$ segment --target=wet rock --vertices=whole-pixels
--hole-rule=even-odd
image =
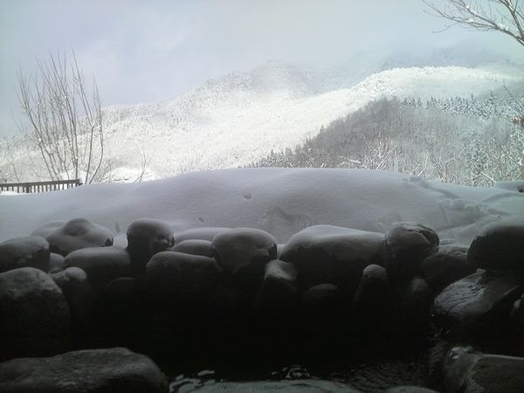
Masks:
[[[342,291],[336,286],[332,284],[320,284],[310,288],[302,294],[301,305],[303,319],[302,328],[305,329],[305,333],[322,341],[334,339],[338,335],[347,328],[346,324],[349,313],[349,309]]]
[[[0,273],[10,270],[23,267],[31,267],[39,269],[45,272],[49,270],[50,257],[49,244],[45,239],[39,236],[32,236],[28,237],[24,237],[11,239],[4,242],[0,243]]]
[[[305,229],[294,235],[285,246],[280,257],[284,261],[292,263],[297,269],[300,289],[304,291],[313,286],[324,283],[330,283],[347,292],[354,292],[358,285],[363,269],[367,266],[373,264],[383,265],[384,254],[383,234],[327,225],[317,225]]]
[[[164,251],[175,244],[171,227],[166,223],[153,219],[140,219],[135,221],[128,227],[127,234],[128,244],[127,249],[130,255],[132,268],[135,275],[144,275],[146,265],[151,257],[157,253]]]
[[[98,316],[95,307],[95,296],[91,287],[88,281],[87,274],[81,269],[77,267],[70,267],[50,275],[51,277],[60,288],[68,304],[71,321],[71,327],[72,343],[75,348],[86,346],[91,344],[92,338],[98,334],[96,330],[97,318]]]
[[[381,335],[388,329],[390,297],[390,286],[385,268],[381,266],[372,264],[364,268],[359,285],[352,302],[352,319],[357,331],[361,335],[370,336]]]
[[[468,248],[464,246],[453,245],[439,246],[438,250],[427,257],[420,263],[420,271],[422,276],[434,291],[438,293],[450,284],[475,272],[477,268],[475,264],[467,259]]]
[[[436,250],[439,244],[439,237],[433,229],[420,224],[408,222],[395,223],[385,234],[386,244],[388,255],[385,265],[391,280],[394,282],[408,282],[417,272],[421,261]]]
[[[472,339],[476,337],[486,337],[503,335],[509,325],[510,314],[513,303],[522,295],[524,288],[519,279],[511,274],[500,276],[484,271],[479,271],[448,286],[437,296],[433,304],[432,311],[434,323],[445,332],[458,339],[465,338]]]
[[[202,393],[232,392],[241,393],[264,392],[279,392],[314,393],[359,393],[359,391],[352,388],[345,384],[332,381],[307,379],[305,380],[262,381],[252,382],[219,382],[196,387],[192,391]]]
[[[423,387],[417,386],[396,386],[398,387],[394,387],[384,390],[384,393],[438,393],[437,391]]]
[[[57,227],[48,233],[45,237],[50,245],[50,251],[65,256],[73,251],[90,247],[98,247],[109,246],[113,244],[113,234],[109,229],[93,223],[86,219],[82,218],[78,218],[69,221],[63,225]],[[36,233],[43,233],[42,230]]]
[[[483,229],[475,238],[471,244],[468,254],[468,261],[480,268],[495,272],[499,272],[507,270],[515,270],[520,272],[521,278],[524,277],[524,220],[506,220],[487,225]]]
[[[154,299],[158,302],[170,307],[188,307],[195,302],[205,302],[219,282],[222,273],[220,268],[214,259],[207,257],[171,251],[164,251],[154,255],[146,266],[146,289],[150,297]]]
[[[91,287],[96,291],[102,289],[111,281],[119,277],[130,276],[132,273],[130,261],[130,257],[126,250],[115,246],[108,247],[95,247],[85,248],[71,252],[66,257],[63,265],[65,268],[72,267],[80,268],[85,271]]]
[[[27,267],[12,270],[0,274],[0,349],[0,359],[4,360],[16,357],[29,356],[49,356],[67,350],[70,344],[70,318],[68,305],[60,289],[50,277],[38,269]]]
[[[207,240],[195,239],[188,239],[175,244],[176,245],[170,249],[173,251],[180,252],[190,254],[203,256],[213,258],[214,252],[211,241]]]
[[[443,372],[444,388],[446,392],[455,393],[463,392],[488,393],[502,392],[507,393],[521,393],[524,385],[524,358],[489,354],[483,354],[475,351],[470,347],[455,347],[448,354],[443,363]]]
[[[215,253],[215,257],[220,266],[231,276],[231,284],[241,288],[249,292],[256,292],[263,278],[265,265],[270,261],[276,259],[277,248],[275,238],[267,232],[261,230],[248,228],[238,228],[222,232],[217,235],[213,238],[212,243]]]
[[[394,299],[395,304],[393,314],[393,333],[400,336],[409,336],[414,337],[426,336],[429,329],[430,313],[431,307],[435,294],[423,278],[418,277],[414,277],[409,284],[401,288],[397,294],[398,298]]]
[[[284,324],[292,324],[294,315],[296,314],[299,303],[299,291],[297,281],[297,272],[293,265],[279,260],[275,260],[268,263],[265,267],[265,272],[262,284],[254,305],[256,314],[260,321],[270,328],[282,329]]]
[[[157,366],[148,357],[134,353],[124,348],[86,350],[70,352],[52,357],[42,358],[26,358],[14,359],[0,364],[0,390],[4,393],[26,392],[43,393],[100,393],[104,392],[119,393],[163,393],[167,392],[167,380]]]

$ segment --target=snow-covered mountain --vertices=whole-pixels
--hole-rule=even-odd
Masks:
[[[145,166],[148,170],[144,179],[158,178],[196,170],[226,168],[244,166],[267,155],[272,150],[276,151],[295,146],[319,131],[320,127],[361,107],[372,100],[386,96],[431,98],[441,98],[485,93],[524,80],[519,67],[503,59],[495,64],[490,57],[485,65],[476,60],[468,66],[452,51],[433,54],[422,61],[420,57],[411,59],[407,55],[402,65],[402,54],[385,58],[362,54],[331,67],[315,68],[278,62],[269,62],[248,72],[232,73],[206,83],[174,99],[151,104],[105,107],[105,128],[106,158],[111,165],[113,179],[134,180]],[[446,66],[426,66],[438,62],[448,62],[460,65]],[[425,65],[416,68],[409,64]],[[403,66],[386,69],[392,65]]]

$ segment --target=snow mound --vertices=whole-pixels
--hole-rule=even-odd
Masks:
[[[121,233],[136,219],[146,217],[162,220],[170,225],[175,233],[195,228],[216,227],[238,228],[243,227],[263,229],[273,235],[279,243],[284,243],[294,234],[311,225],[325,224],[383,233],[396,222],[409,221],[420,223],[434,229],[442,239],[469,245],[484,225],[507,218],[524,216],[524,194],[503,189],[459,186],[424,180],[418,177],[390,172],[340,169],[295,169],[261,168],[255,169],[233,169],[197,172],[149,182],[129,184],[96,184],[57,192],[1,197],[0,202],[0,241],[29,234],[36,228],[48,222],[82,217]]]

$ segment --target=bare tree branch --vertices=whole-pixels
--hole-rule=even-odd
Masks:
[[[522,4],[519,4],[519,0],[447,0],[446,5],[442,6],[438,6],[432,0],[423,0],[425,4],[429,6],[431,10],[430,14],[449,20],[455,25],[459,25],[468,28],[484,31],[496,31],[504,34],[516,40],[520,45],[524,46],[524,13]]]
[[[101,102],[95,81],[90,94],[83,75],[78,65],[74,52],[72,52],[73,61],[69,63],[66,56],[59,53],[55,55],[51,54],[48,62],[37,62],[38,67],[36,76],[26,76],[21,70],[18,75],[20,104],[23,116],[27,121],[23,131],[31,136],[41,155],[50,177],[55,180],[61,179],[64,175],[78,179],[83,171],[85,183],[91,183],[102,165],[104,149]]]

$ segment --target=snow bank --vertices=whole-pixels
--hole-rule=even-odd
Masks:
[[[384,233],[396,221],[411,221],[426,225],[436,230],[443,242],[449,239],[468,245],[484,225],[511,217],[524,217],[524,194],[503,189],[459,186],[424,180],[418,177],[389,172],[339,169],[293,169],[259,168],[255,169],[234,169],[198,172],[155,181],[132,184],[97,184],[56,192],[1,197],[0,202],[0,241],[15,237],[26,236],[39,226],[51,221],[82,217],[111,229],[116,233],[122,233],[133,220],[145,217],[159,219],[170,224],[174,232],[203,227],[248,227],[261,229],[273,234],[279,243],[284,243],[294,234],[306,227],[317,224],[326,224]]]

